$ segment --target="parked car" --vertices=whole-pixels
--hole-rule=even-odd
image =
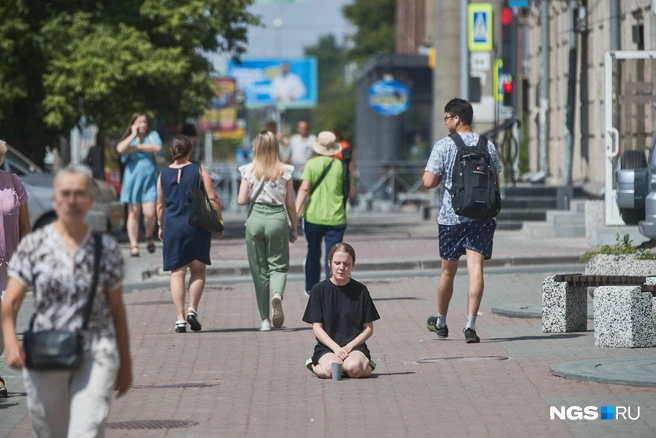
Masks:
[[[34,229],[42,227],[52,222],[57,218],[51,202],[55,175],[49,173],[45,173],[34,163],[11,146],[8,147],[2,167],[5,171],[17,174],[22,180],[27,191],[30,195],[28,202],[30,221]],[[94,229],[104,231],[115,231],[123,226],[123,206],[120,202],[114,189],[104,181],[93,178],[92,191],[94,192],[95,200],[94,204],[87,215],[86,223]]]

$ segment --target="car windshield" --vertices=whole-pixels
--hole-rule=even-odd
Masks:
[[[19,176],[24,175],[30,173],[43,173],[43,171],[34,163],[9,146],[5,155],[5,169],[9,172],[18,174]]]

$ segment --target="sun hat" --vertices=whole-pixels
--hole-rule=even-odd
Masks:
[[[331,131],[323,131],[318,134],[317,141],[313,143],[312,147],[315,152],[320,155],[329,156],[333,156],[337,154],[341,151],[341,145],[336,141],[336,137]]]

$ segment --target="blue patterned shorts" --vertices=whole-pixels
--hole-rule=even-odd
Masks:
[[[486,260],[490,259],[492,254],[493,238],[496,227],[496,221],[492,219],[486,220],[475,220],[470,222],[454,225],[442,225],[438,224],[439,236],[439,244],[440,258],[452,261],[458,260],[461,256],[466,254],[467,249],[483,254]]]

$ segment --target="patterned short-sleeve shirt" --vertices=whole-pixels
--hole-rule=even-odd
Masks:
[[[451,198],[448,191],[452,186],[452,173],[457,153],[457,147],[453,141],[447,136],[439,141],[434,145],[425,170],[436,175],[442,175],[443,179],[444,189],[440,191],[439,206],[439,210],[437,223],[441,225],[455,225],[468,222],[474,220],[463,216],[456,215],[452,207]],[[502,168],[495,145],[490,141],[488,141],[488,151],[491,157],[492,165],[497,174],[501,173]],[[471,147],[475,147],[479,139],[479,134],[470,132],[460,134],[465,144]]]
[[[8,273],[12,277],[34,290],[34,309],[36,313],[34,324],[34,331],[55,329],[72,330],[80,329],[83,324],[85,310],[93,280],[95,238],[93,233],[89,232],[75,253],[70,253],[59,237],[53,226],[49,225],[28,235],[22,240],[10,261]],[[116,241],[113,237],[106,233],[102,233],[102,249],[101,253],[99,279],[88,327],[87,340],[99,337],[115,338],[115,332],[106,293],[121,286],[124,276],[124,262]]]

